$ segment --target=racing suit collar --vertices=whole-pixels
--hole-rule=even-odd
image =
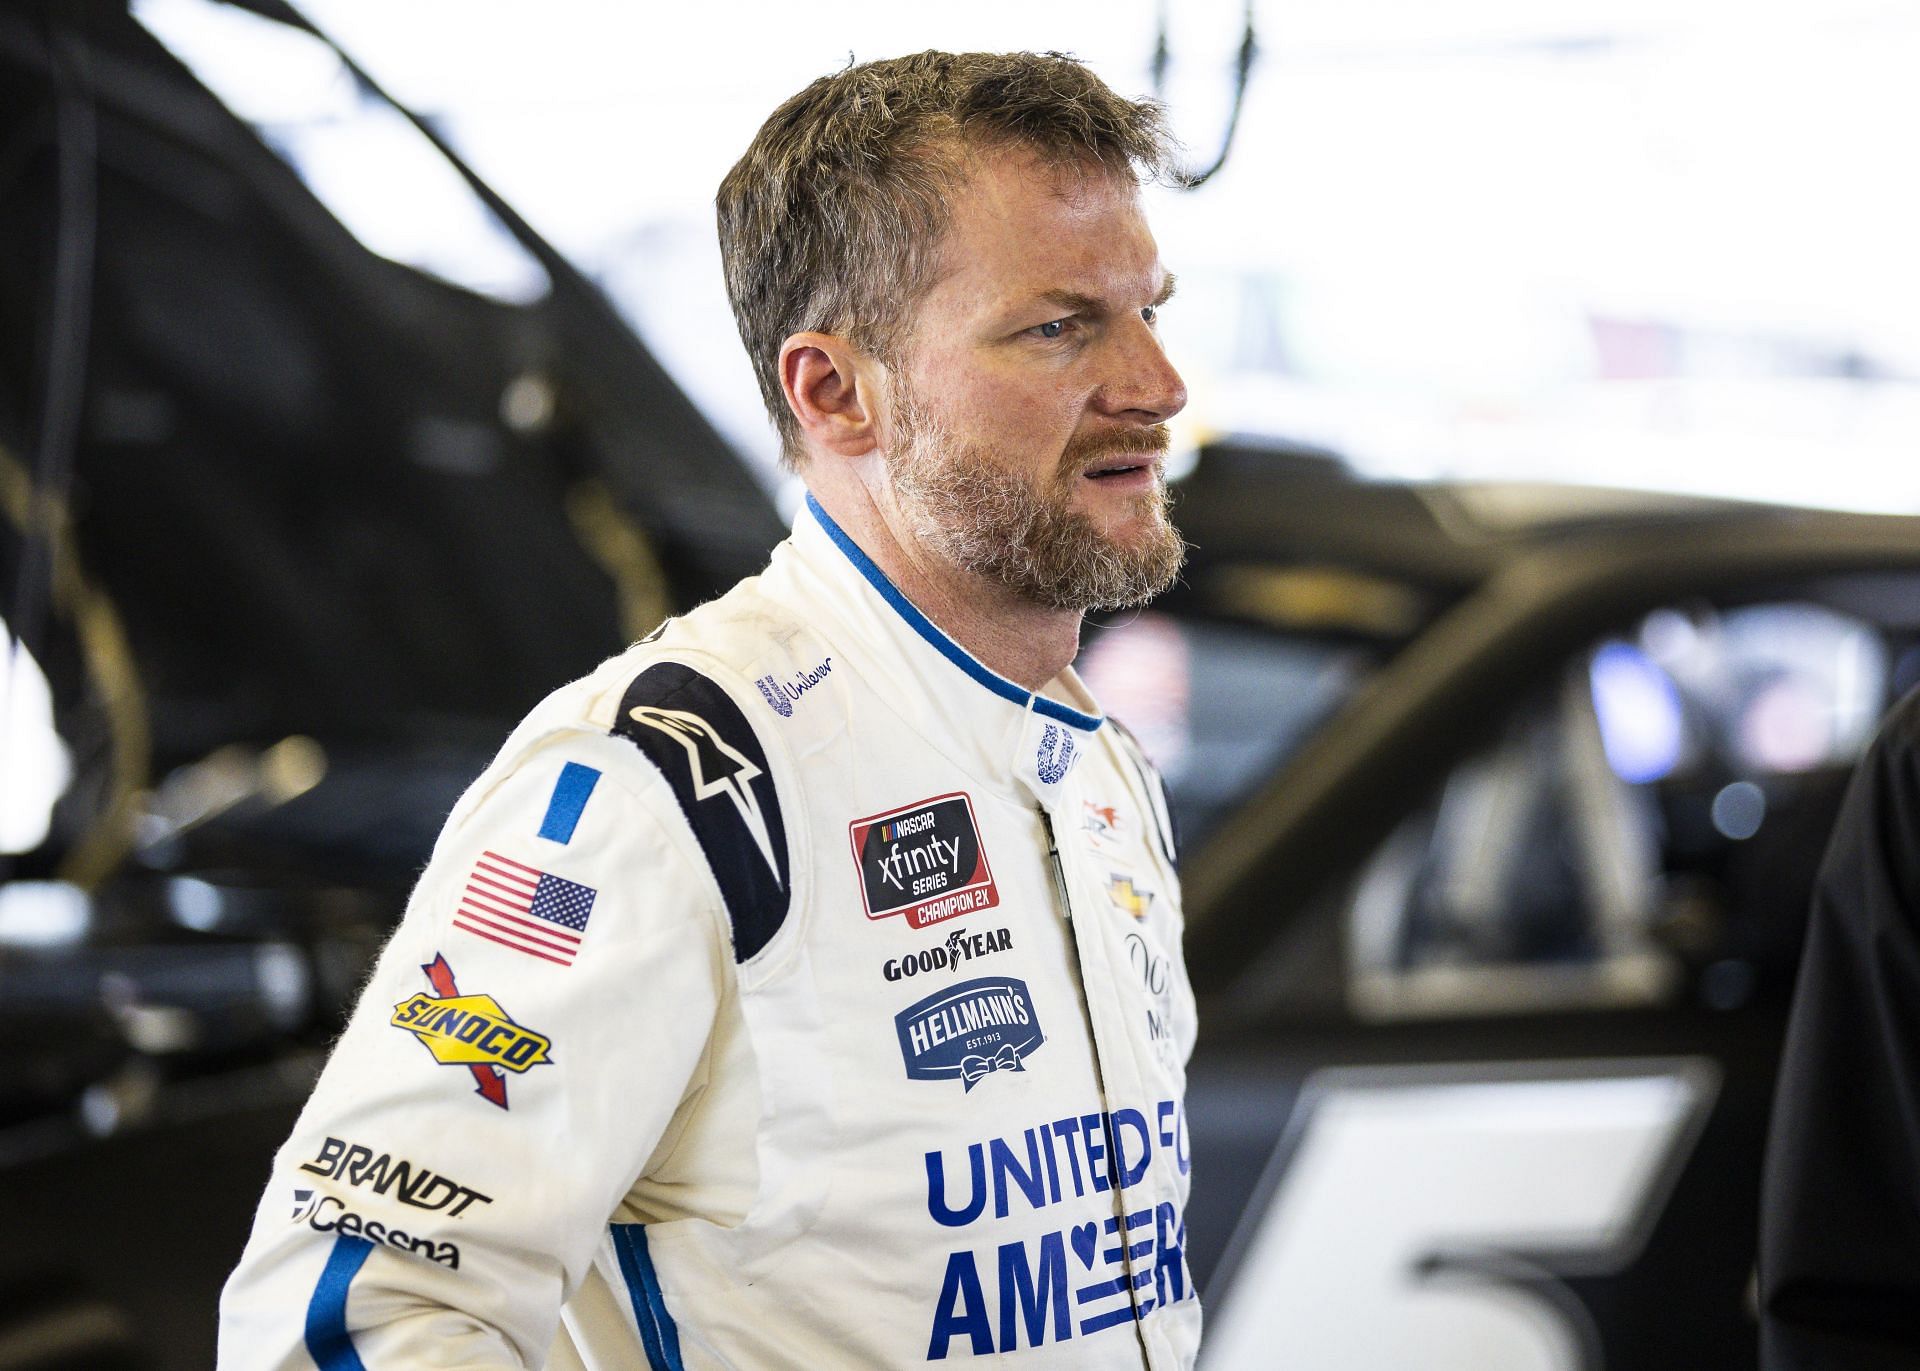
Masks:
[[[885,574],[832,519],[809,492],[805,506],[834,545],[907,626],[967,676],[995,695],[1050,719],[1086,732],[1097,730],[1104,721],[1099,714],[1075,708],[1045,694],[1030,691],[986,666],[937,626],[904,595]],[[1093,705],[1084,687],[1069,668],[1050,684]]]
[[[902,712],[917,718],[930,738],[946,738],[984,774],[1005,775],[1008,769],[1044,799],[1058,794],[1058,783],[1105,722],[1096,702],[1070,667],[1036,693],[993,671],[931,621],[810,496],[790,538],[779,550],[761,585],[778,596],[783,583],[821,631],[845,653],[856,648],[860,657],[848,663],[877,684]]]

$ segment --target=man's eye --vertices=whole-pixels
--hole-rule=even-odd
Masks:
[[[1068,323],[1064,318],[1047,322],[1037,326],[1034,331],[1041,337],[1045,339],[1057,339],[1063,335]]]
[[[1150,325],[1157,322],[1159,310],[1158,306],[1149,305],[1141,308],[1141,318]]]

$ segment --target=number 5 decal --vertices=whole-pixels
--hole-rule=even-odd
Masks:
[[[1310,1078],[1226,1259],[1201,1361],[1204,1371],[1358,1371],[1417,1367],[1424,1371],[1603,1371],[1599,1345],[1585,1308],[1558,1277],[1610,1273],[1631,1264],[1646,1239],[1713,1103],[1719,1072],[1710,1060],[1676,1060],[1327,1071]]]

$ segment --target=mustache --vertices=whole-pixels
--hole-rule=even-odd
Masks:
[[[1134,455],[1163,456],[1170,450],[1171,436],[1167,425],[1163,423],[1144,428],[1127,429],[1114,432],[1077,435],[1069,441],[1062,454],[1061,471],[1063,475],[1075,476],[1103,458]]]

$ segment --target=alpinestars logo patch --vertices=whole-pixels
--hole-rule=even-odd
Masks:
[[[778,870],[768,825],[750,783],[763,774],[762,769],[718,734],[701,717],[686,711],[644,705],[630,708],[629,717],[674,739],[686,750],[695,797],[700,801],[723,796],[735,807],[771,870]]]

